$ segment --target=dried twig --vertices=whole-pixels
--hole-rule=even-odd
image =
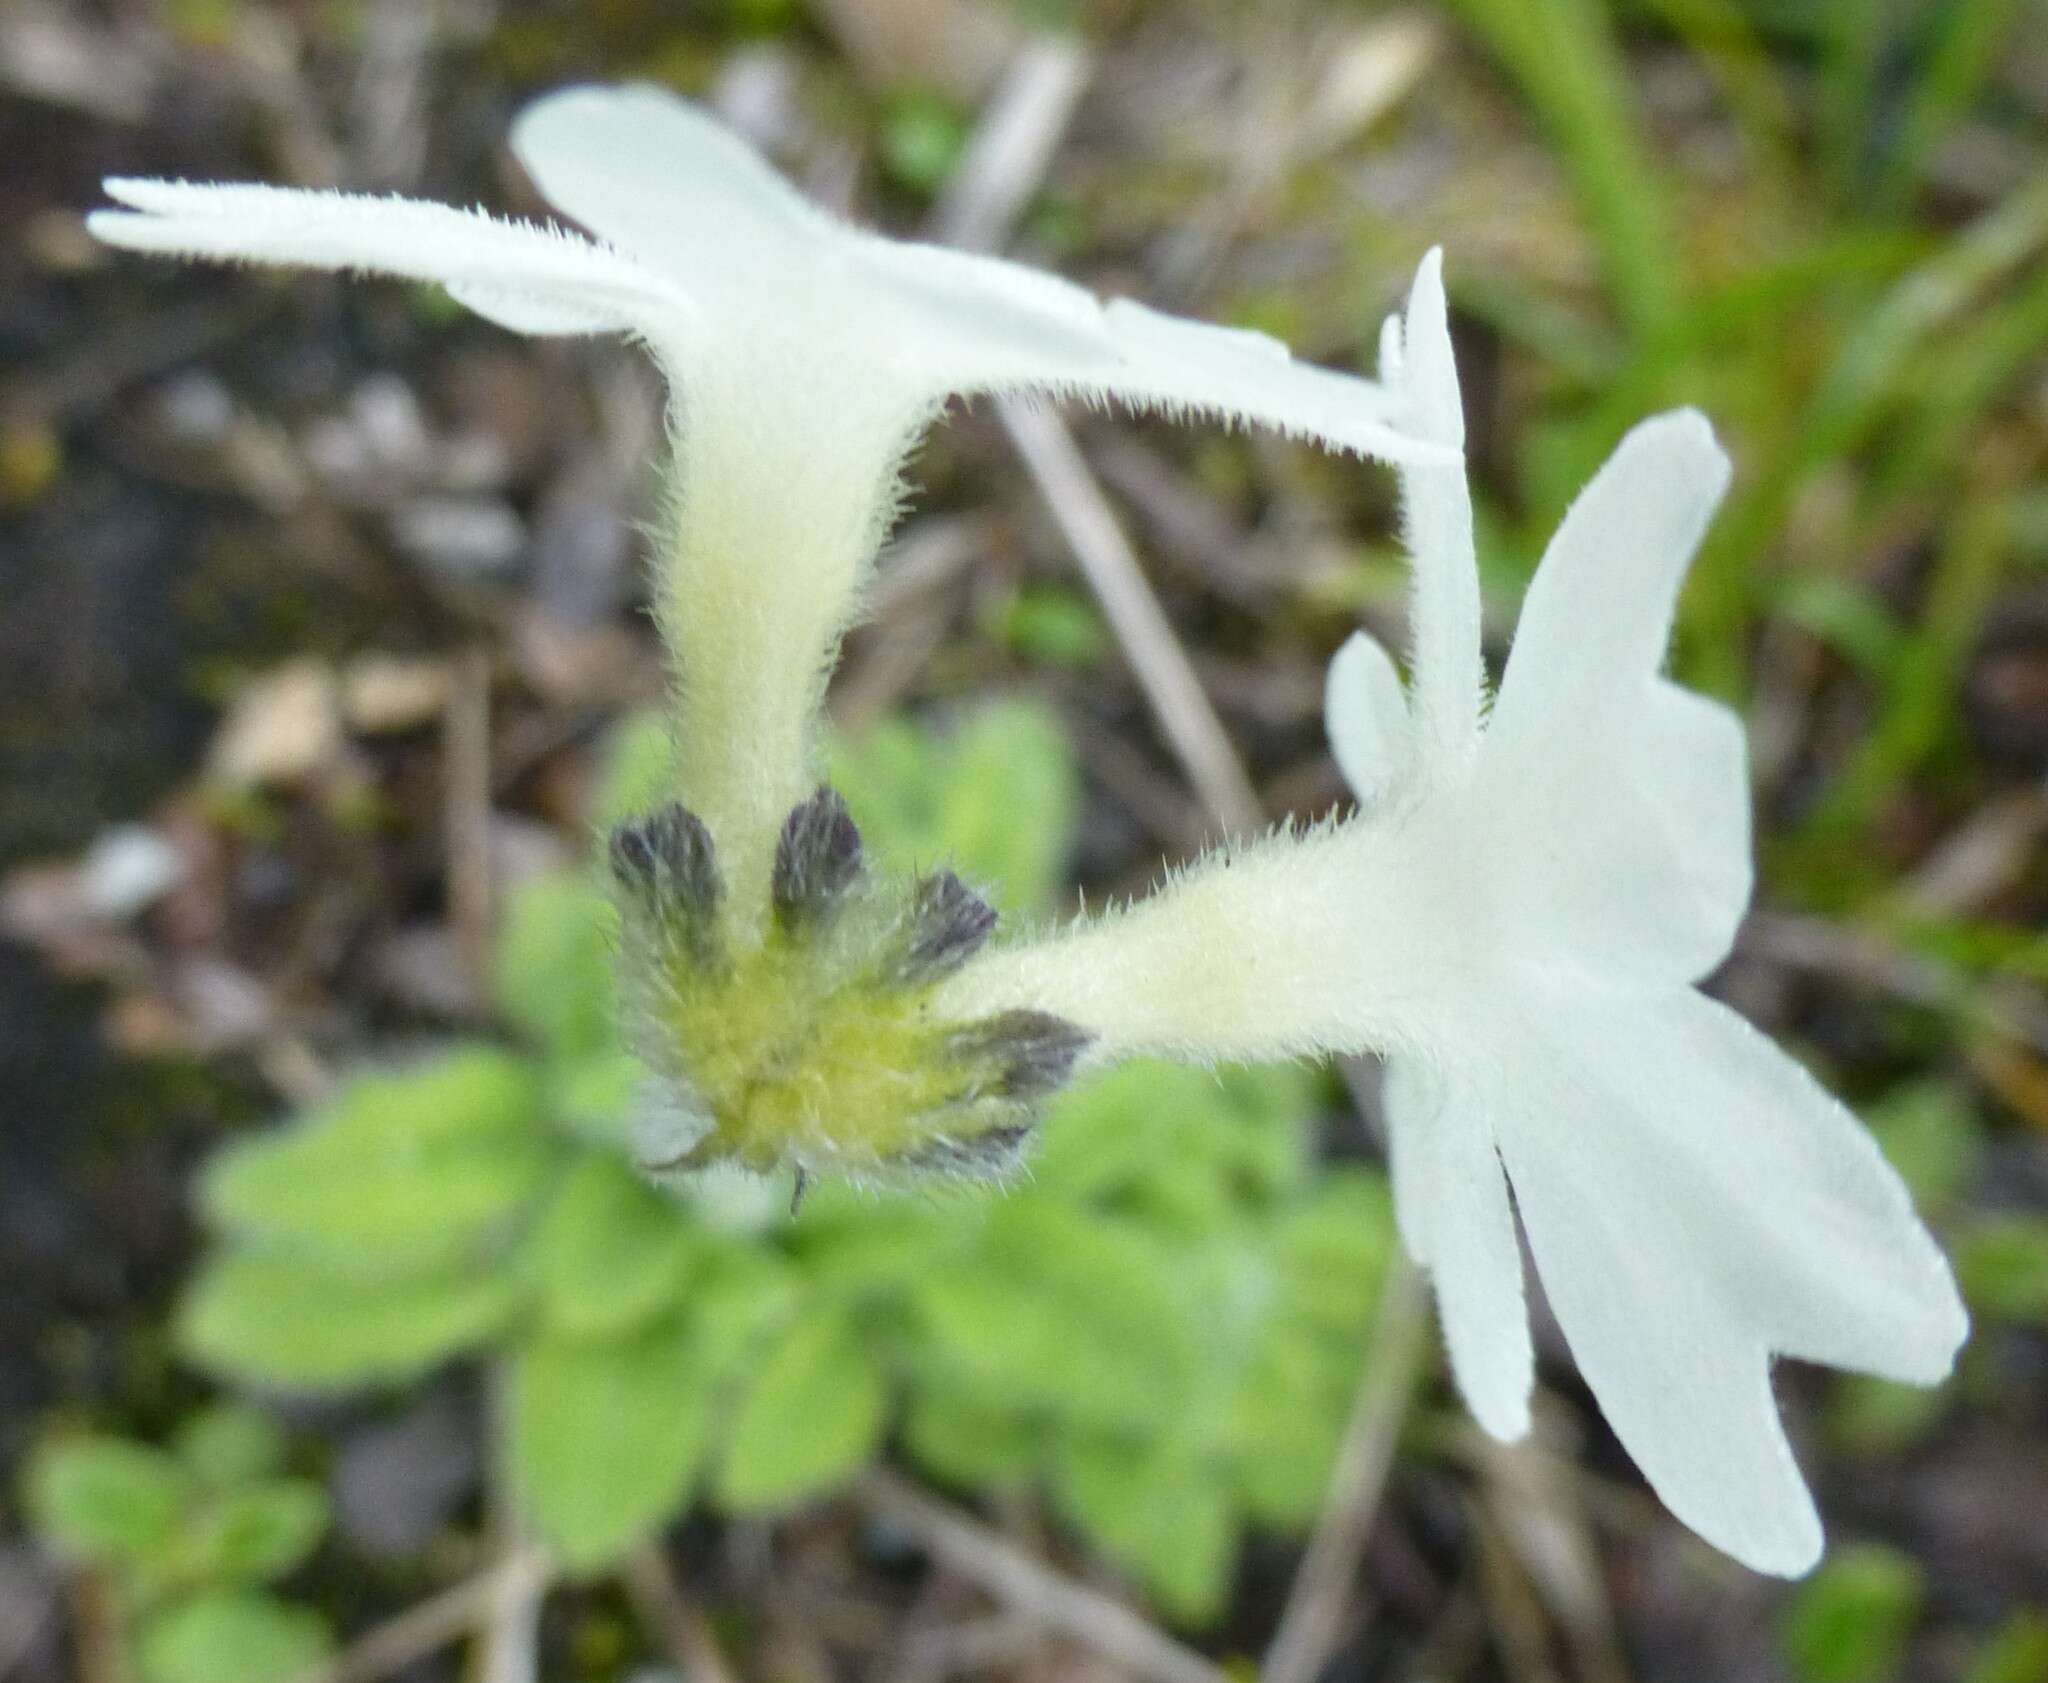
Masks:
[[[25,1549],[0,1558],[0,1629],[0,1681],[9,1677],[35,1650],[57,1607],[57,1580]]]
[[[1822,919],[1783,913],[1756,912],[1744,923],[1737,952],[1783,967],[1823,975],[1841,983],[1887,994],[1928,1010],[1953,1013],[1973,1027],[2040,1052],[2048,1054],[2048,1007],[2039,990],[2021,981],[1984,985],[1945,960],[1908,950],[1879,930],[1831,923]]]
[[[475,1672],[481,1683],[539,1683],[539,1619],[546,1592],[546,1582],[509,1574],[498,1581],[494,1593],[483,1606],[479,1628],[481,1656]]]
[[[1018,54],[979,121],[969,143],[933,209],[930,226],[934,238],[944,243],[975,251],[990,251],[1002,245],[1042,180],[1084,88],[1091,68],[1085,47],[1073,38],[1047,37],[1033,42]]]
[[[508,1594],[542,1597],[552,1579],[552,1566],[538,1550],[521,1550],[482,1572],[426,1600],[365,1633],[335,1659],[300,1676],[294,1683],[376,1683],[480,1628]]]
[[[974,1519],[944,1505],[895,1475],[879,1468],[863,1476],[854,1489],[858,1500],[871,1512],[910,1533],[936,1559],[1013,1608],[1081,1642],[1136,1675],[1160,1683],[1226,1683],[1227,1673],[1207,1659],[1165,1635],[1139,1616],[1099,1592],[1063,1576]]]
[[[113,1587],[102,1574],[84,1570],[71,1579],[75,1655],[80,1683],[129,1683],[130,1673],[126,1640],[118,1600]]]
[[[1342,1636],[1349,1587],[1371,1530],[1390,1471],[1395,1446],[1428,1343],[1427,1298],[1419,1272],[1397,1251],[1389,1259],[1366,1368],[1319,1521],[1300,1565],[1261,1670],[1262,1683],[1310,1683]]]
[[[1157,597],[1142,572],[1123,529],[1063,421],[1046,411],[1007,399],[997,406],[1004,424],[1033,475],[1128,659],[1165,737],[1204,801],[1228,831],[1243,833],[1261,828],[1264,818],[1259,798]]]
[[[701,1609],[686,1593],[662,1547],[653,1542],[632,1555],[621,1577],[640,1619],[665,1645],[683,1677],[694,1683],[737,1683],[736,1677]]]
[[[1004,399],[996,407],[1123,647],[1162,730],[1203,798],[1229,830],[1259,828],[1262,817],[1256,793],[1112,510],[1063,421],[1044,410]],[[932,223],[934,237],[972,249],[997,249],[1041,179],[1086,81],[1087,63],[1077,46],[1045,41],[1024,52],[993,100]]]

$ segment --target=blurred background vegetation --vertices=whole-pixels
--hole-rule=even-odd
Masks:
[[[2038,0],[1194,0],[5,1],[0,41],[0,1520],[0,1680],[893,1679],[1431,1679],[2038,1683],[2048,1675],[2048,19]],[[655,383],[621,346],[512,341],[424,290],[149,266],[96,251],[79,220],[107,172],[336,184],[538,210],[501,140],[522,98],[574,77],[649,77],[716,103],[817,197],[901,233],[955,222],[980,120],[1067,41],[1012,250],[1105,291],[1282,334],[1304,355],[1356,367],[1423,248],[1445,243],[1494,614],[1506,626],[1544,533],[1629,422],[1680,401],[1712,414],[1739,473],[1685,598],[1677,670],[1746,710],[1759,808],[1760,903],[1716,989],[1798,1048],[1869,1117],[1956,1258],[1978,1322],[1955,1383],[1934,1394],[1788,1368],[1779,1385],[1831,1531],[1828,1563],[1801,1586],[1757,1580],[1694,1544],[1641,1490],[1538,1312],[1545,1388],[1530,1446],[1485,1444],[1380,1286],[1393,1240],[1370,1111],[1328,1072],[1116,1072],[1063,1099],[1016,1193],[879,1200],[715,1180],[655,1193],[612,1152],[632,1073],[614,1047],[592,836],[661,787],[660,662],[642,615],[638,536],[662,431]],[[1216,831],[1038,490],[989,416],[964,412],[919,455],[916,499],[835,688],[833,773],[878,852],[910,865],[950,858],[1022,919],[1137,890]],[[1318,720],[1322,663],[1361,617],[1398,644],[1402,583],[1386,477],[1272,441],[1085,415],[1075,429],[1267,811],[1314,815],[1341,798]]]

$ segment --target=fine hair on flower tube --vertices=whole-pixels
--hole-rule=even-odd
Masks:
[[[1753,891],[1745,737],[1738,717],[1663,675],[1679,588],[1732,471],[1704,415],[1684,409],[1636,425],[1569,509],[1528,588],[1498,690],[1487,683],[1464,417],[1438,253],[1423,259],[1404,310],[1381,332],[1377,381],[1301,364],[1264,336],[1174,319],[1019,266],[862,233],[805,201],[739,138],[687,102],[649,88],[569,88],[519,118],[512,147],[545,198],[589,237],[432,205],[329,193],[114,179],[91,229],[112,244],[191,257],[347,269],[438,282],[467,307],[521,334],[625,333],[646,343],[670,379],[673,453],[654,595],[675,681],[673,797],[613,833],[624,1031],[651,1076],[634,1155],[657,1178],[725,1164],[882,1184],[1012,1174],[1028,1149],[1040,1102],[1078,1070],[1142,1054],[1203,1063],[1369,1052],[1385,1058],[1392,1180],[1402,1241],[1432,1280],[1455,1382],[1484,1430],[1508,1440],[1528,1430],[1534,1376],[1522,1239],[1584,1379],[1654,1490],[1700,1536],[1759,1571],[1798,1574],[1818,1558],[1822,1531],[1771,1393],[1771,1362],[1786,1356],[1927,1385],[1947,1375],[1968,1323],[1947,1265],[1870,1136],[1796,1061],[1699,986],[1728,954]],[[895,876],[876,866],[839,794],[816,780],[822,689],[899,496],[903,458],[951,395],[1017,390],[1270,428],[1396,468],[1413,579],[1405,664],[1360,632],[1339,651],[1326,680],[1330,742],[1358,806],[1319,825],[1230,840],[1133,904],[1019,936],[944,862]]]

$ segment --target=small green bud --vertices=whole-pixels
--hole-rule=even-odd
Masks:
[[[792,809],[779,835],[766,905],[752,912],[729,902],[709,830],[676,804],[613,832],[609,855],[622,900],[622,982],[627,1038],[655,1075],[635,1137],[642,1168],[657,1175],[730,1162],[762,1173],[789,1165],[799,1180],[824,1172],[875,1182],[938,1174],[996,1179],[1016,1166],[1036,1124],[1038,1103],[1067,1079],[1090,1042],[1088,1033],[1047,1012],[1013,1008],[966,1020],[935,1005],[936,990],[986,944],[997,922],[994,910],[951,870],[894,878],[869,869],[858,830],[837,792],[824,787]]]

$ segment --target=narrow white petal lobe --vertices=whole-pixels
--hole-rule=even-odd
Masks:
[[[282,188],[112,178],[103,183],[109,196],[129,209],[92,212],[87,225],[96,238],[127,249],[196,259],[289,265],[373,274],[443,284],[459,301],[515,331],[540,334],[634,332],[672,350],[696,330],[691,302],[651,271],[581,236],[436,204],[389,197]]]
[[[1388,1061],[1385,1095],[1398,1221],[1409,1253],[1431,1276],[1455,1379],[1473,1415],[1489,1434],[1505,1442],[1519,1439],[1529,1430],[1533,1354],[1514,1218],[1490,1123],[1470,1091],[1411,1056],[1394,1056]]]
[[[1368,805],[1387,792],[1405,772],[1413,743],[1406,697],[1392,661],[1378,641],[1364,631],[1355,632],[1333,658],[1326,677],[1325,716],[1327,731],[1338,766],[1361,805]]]
[[[1811,1567],[1821,1547],[1819,1523],[1780,1423],[1770,1380],[1771,1357],[1783,1353],[1923,1383],[1945,1374],[1967,1325],[1945,1265],[1894,1175],[1854,1119],[1784,1054],[1722,1007],[1686,989],[1651,996],[1630,988],[1557,992],[1532,987],[1517,1016],[1504,1012],[1497,1024],[1499,1140],[1539,1273],[1580,1369],[1622,1442],[1668,1507],[1710,1542],[1757,1570],[1793,1576]]]

